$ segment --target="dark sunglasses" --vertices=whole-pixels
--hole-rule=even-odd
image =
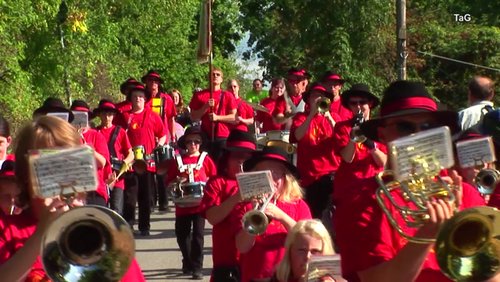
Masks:
[[[193,143],[197,145],[201,144],[201,140],[186,140],[185,142],[186,144],[190,144]]]
[[[438,124],[428,122],[420,123],[415,123],[407,121],[401,121],[399,122],[394,122],[396,123],[385,125],[388,126],[394,126],[401,136],[402,135],[409,135],[418,132],[423,131],[441,126]]]
[[[367,100],[350,100],[349,103],[349,105],[353,106],[364,105],[368,104],[370,102]]]

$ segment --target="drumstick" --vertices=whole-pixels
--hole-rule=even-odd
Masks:
[[[124,162],[120,169],[119,173],[118,174],[109,185],[110,189],[111,188],[115,185],[118,180],[124,173],[128,171],[131,166],[131,164],[129,165],[128,163]]]

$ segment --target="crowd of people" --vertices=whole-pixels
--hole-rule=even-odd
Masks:
[[[175,233],[182,258],[181,271],[195,279],[202,279],[205,219],[212,225],[212,281],[306,281],[310,257],[340,254],[342,272],[334,274],[349,281],[450,281],[440,269],[432,243],[417,243],[402,236],[395,228],[385,212],[400,213],[395,208],[383,211],[376,196],[380,183],[375,179],[382,171],[393,169],[388,144],[402,137],[446,125],[456,140],[492,135],[495,146],[500,144],[491,125],[499,124],[500,117],[493,107],[494,82],[487,77],[475,76],[468,85],[469,107],[459,112],[440,109],[424,85],[414,81],[394,81],[379,95],[374,94],[366,84],[351,82],[348,90],[342,90],[346,82],[339,73],[327,71],[316,81],[309,83],[311,76],[305,69],[291,68],[284,78],[272,78],[268,93],[262,90],[263,81],[255,78],[251,93],[241,94],[238,80],[228,79],[225,90],[222,69],[214,68],[209,77],[213,89],[196,89],[186,106],[179,90],[174,89],[166,94],[161,74],[151,69],[139,80],[130,77],[119,86],[125,101],[101,100],[93,110],[86,101],[76,100],[67,108],[59,98],[48,98],[33,114],[33,119],[20,129],[17,137],[11,137],[9,122],[0,116],[0,275],[7,281],[46,281],[47,277],[40,261],[40,241],[53,219],[73,206],[94,205],[108,207],[120,214],[137,236],[150,236],[150,216],[154,209],[168,213],[171,198],[175,207]],[[33,193],[27,151],[36,149],[74,147],[86,144],[94,149],[98,180],[97,190],[67,200],[60,196],[44,199]],[[422,225],[410,228],[398,216],[398,224],[413,236],[436,238],[441,226],[457,212],[466,208],[489,205],[495,207],[500,203],[500,188],[491,195],[483,195],[476,188],[475,177],[483,167],[494,168],[494,162],[471,168],[456,166],[439,172],[440,179],[453,186],[454,202],[448,201],[435,195],[429,196],[425,205],[426,220]],[[270,171],[270,182],[273,192],[257,198],[245,199],[239,194],[238,172]],[[244,224],[248,214],[265,201],[263,212],[267,220],[263,232],[252,232]],[[121,281],[144,281],[139,265],[134,260]],[[258,144],[257,137],[265,136],[278,131],[288,147],[278,146],[273,143]],[[77,113],[86,113],[87,123],[74,123]],[[322,281],[336,281],[332,272],[321,277]],[[375,119],[372,114],[375,109],[380,113]],[[500,281],[496,274],[490,281]]]

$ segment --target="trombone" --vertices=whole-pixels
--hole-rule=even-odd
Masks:
[[[479,171],[474,180],[474,182],[479,192],[484,195],[492,195],[495,190],[497,184],[499,183],[500,179],[500,172],[495,169],[488,168],[484,168]]]
[[[266,198],[262,204],[257,204],[254,209],[244,214],[242,221],[243,229],[247,232],[252,235],[260,235],[265,232],[270,221],[269,217],[265,213],[266,208],[275,195],[276,193],[275,191]]]

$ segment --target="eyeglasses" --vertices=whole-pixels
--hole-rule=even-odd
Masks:
[[[386,127],[389,127],[394,126],[400,135],[409,135],[420,131],[424,131],[430,129],[438,127],[439,125],[434,123],[428,122],[416,123],[408,121],[401,121],[390,124],[386,124]]]
[[[192,143],[196,145],[197,145],[201,144],[201,140],[186,140],[185,142],[186,144],[190,144]]]
[[[350,106],[356,106],[360,105],[360,106],[368,104],[369,101],[367,100],[350,100],[349,103]]]

